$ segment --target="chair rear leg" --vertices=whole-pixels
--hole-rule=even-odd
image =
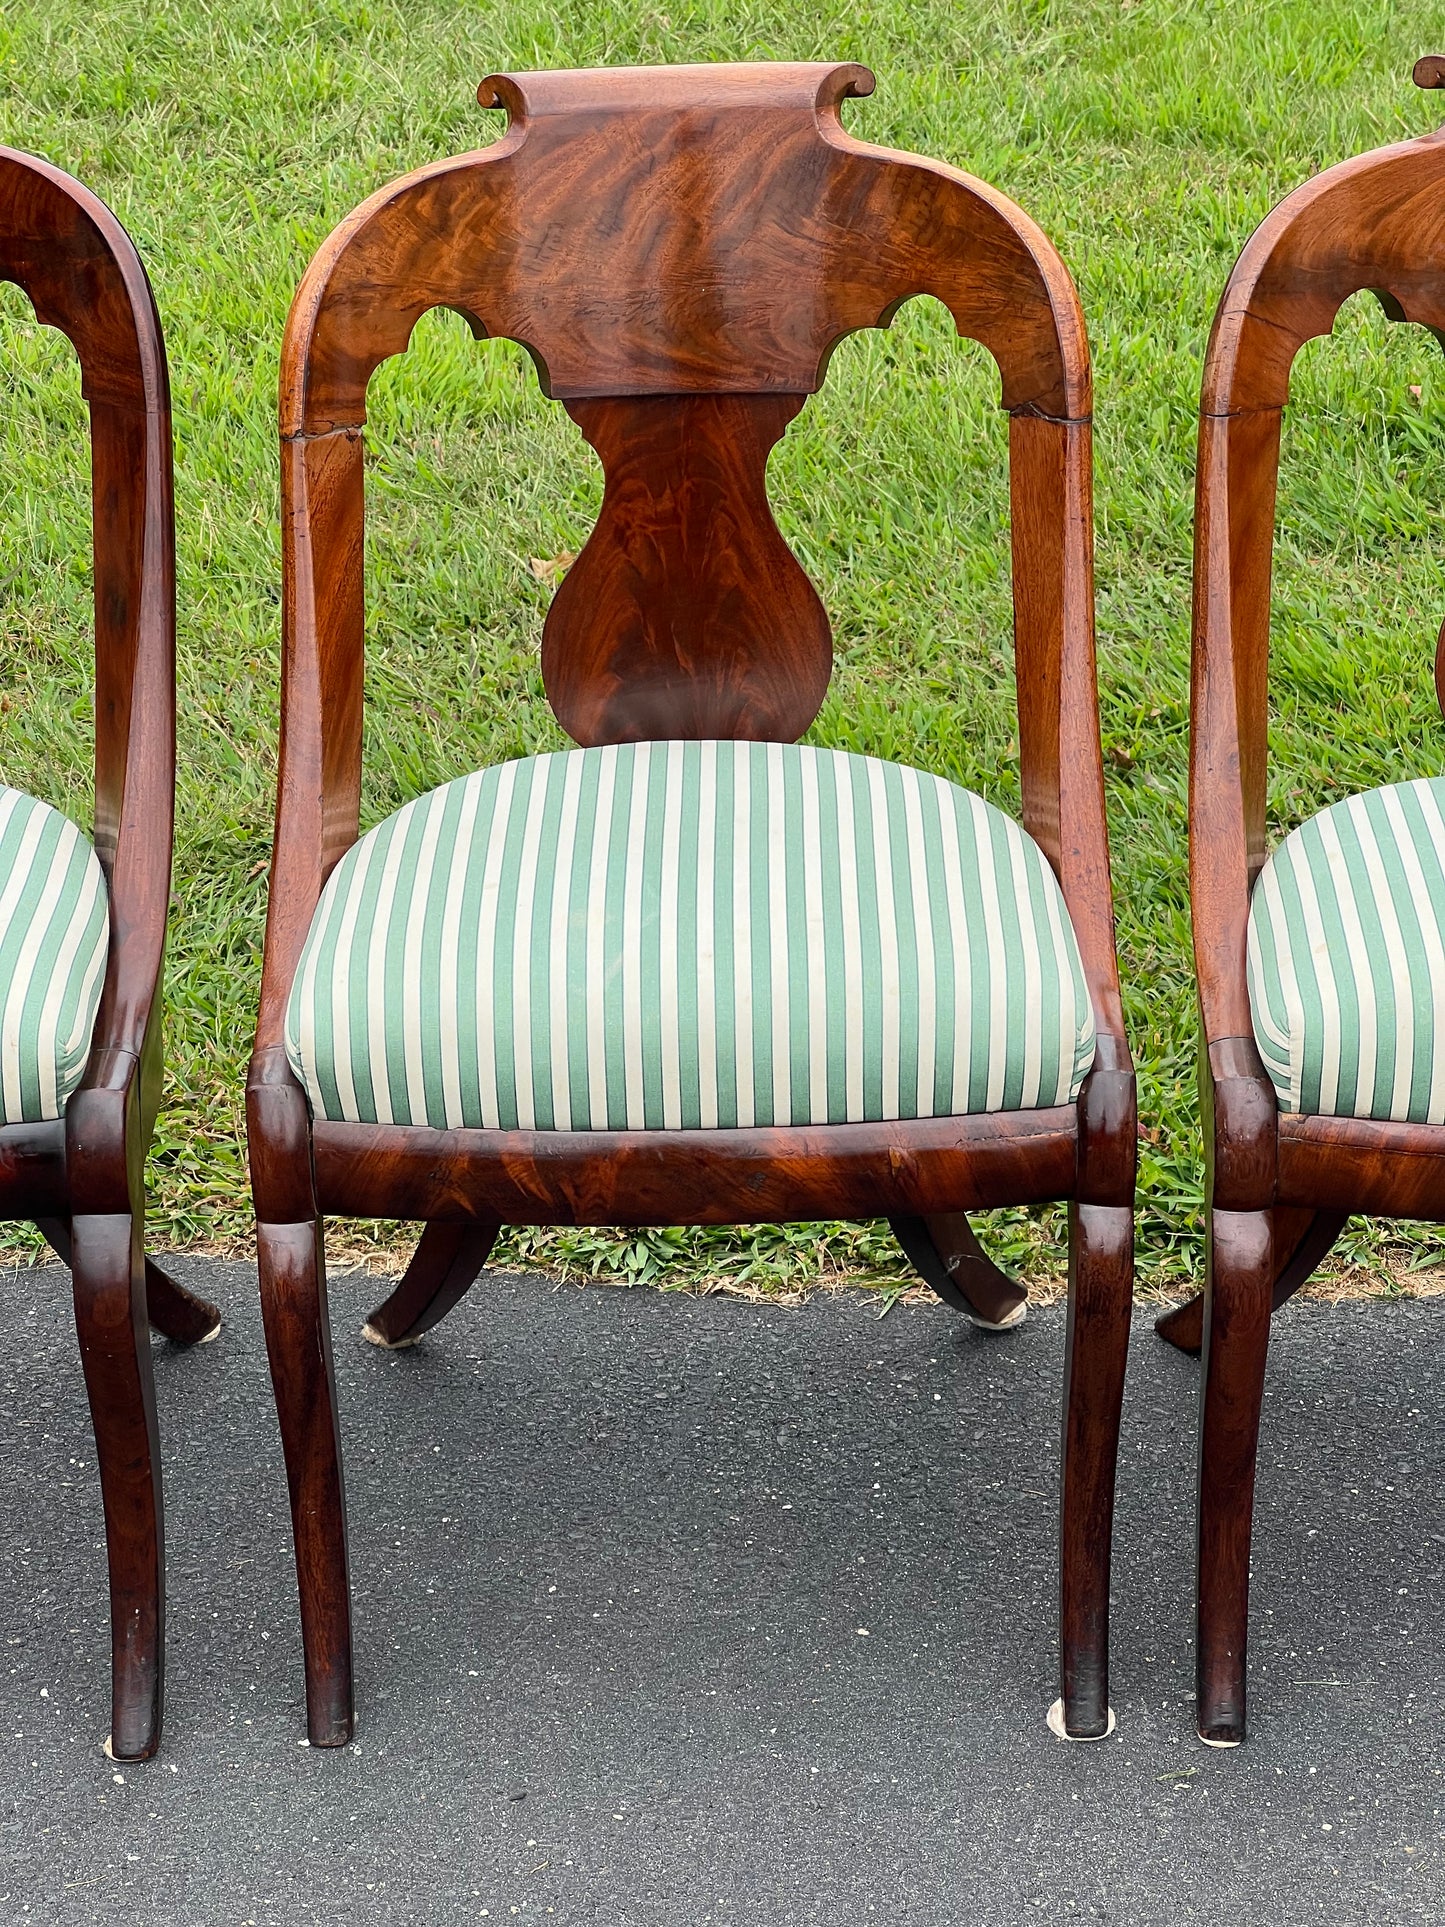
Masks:
[[[371,1342],[387,1349],[411,1346],[453,1309],[473,1284],[489,1256],[501,1226],[494,1221],[434,1222],[426,1224],[405,1274],[391,1295],[369,1315],[361,1334]]]
[[[351,1628],[344,1491],[320,1222],[258,1225],[258,1261],[265,1333],[288,1477],[300,1601],[310,1743],[323,1748],[347,1744],[353,1731]]]
[[[1249,1568],[1256,1458],[1274,1279],[1271,1213],[1212,1210],[1203,1340],[1204,1378],[1200,1435],[1198,1553],[1197,1712],[1199,1736],[1213,1745],[1237,1745],[1245,1736]]]
[[[910,1261],[933,1291],[945,1302],[987,1330],[1009,1330],[1022,1323],[1026,1314],[1026,1290],[998,1267],[984,1252],[965,1213],[957,1212],[926,1217],[889,1219],[890,1227]]]
[[[94,1428],[106,1526],[112,1629],[112,1718],[107,1750],[118,1760],[149,1759],[158,1748],[162,1713],[164,1600],[160,1462],[139,1222],[130,1213],[76,1217],[71,1227],[70,1258],[77,1330]]]
[[[176,1344],[187,1346],[208,1341],[218,1333],[223,1318],[219,1308],[187,1290],[147,1258],[144,1263],[149,1326]],[[70,1221],[64,1218],[38,1218],[33,1223],[67,1267],[72,1262],[72,1241]]]
[[[148,1317],[151,1328],[173,1343],[184,1346],[206,1343],[219,1333],[223,1316],[217,1306],[188,1290],[147,1257],[145,1261],[145,1277]]]
[[[1070,1208],[1070,1270],[1064,1394],[1064,1428],[1061,1515],[1061,1700],[1051,1716],[1051,1725],[1070,1739],[1105,1738],[1113,1725],[1108,1700],[1109,1585],[1118,1436],[1128,1346],[1133,1275],[1133,1214],[1130,1207],[1077,1203]]]

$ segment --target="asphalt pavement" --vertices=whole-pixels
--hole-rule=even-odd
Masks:
[[[874,1923],[1373,1923],[1445,1918],[1445,1623],[1445,1301],[1292,1306],[1276,1321],[1256,1516],[1251,1738],[1234,1753],[1200,1747],[1192,1725],[1191,1568],[1196,1366],[1134,1324],[1116,1538],[1112,1740],[1067,1747],[1045,1729],[1055,1685],[1054,1560],[1062,1312],[1045,1308],[1007,1337],[980,1334],[942,1307],[879,1309],[861,1295],[818,1295],[801,1308],[491,1276],[416,1350],[384,1355],[358,1336],[379,1287],[360,1278],[333,1283],[357,1621],[358,1739],[339,1753],[307,1749],[288,1513],[252,1269],[178,1259],[175,1270],[225,1307],[221,1338],[191,1354],[156,1344],[168,1505],[169,1663],[164,1750],[142,1767],[109,1762],[102,1519],[65,1272],[57,1266],[4,1278],[11,1343],[0,1380],[0,1921],[65,1927],[560,1922],[616,1927],[867,1927]]]

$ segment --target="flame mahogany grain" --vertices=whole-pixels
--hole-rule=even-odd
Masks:
[[[1298,188],[1255,230],[1229,278],[1215,317],[1205,365],[1200,413],[1195,536],[1190,815],[1191,893],[1203,1043],[1201,1079],[1209,1179],[1210,1256],[1204,1298],[1160,1320],[1164,1336],[1185,1349],[1203,1344],[1204,1384],[1200,1455],[1198,1721],[1202,1737],[1231,1744],[1244,1736],[1248,1573],[1255,1449],[1270,1314],[1326,1254],[1351,1210],[1445,1217],[1445,1128],[1281,1115],[1254,1041],[1246,979],[1246,938],[1250,891],[1266,859],[1267,697],[1271,570],[1281,423],[1294,358],[1305,341],[1328,333],[1343,302],[1361,290],[1374,290],[1391,319],[1412,321],[1445,338],[1445,134],[1444,130],[1347,160]]]
[[[284,578],[282,745],[262,997],[247,1103],[263,1299],[293,1498],[312,1742],[336,1745],[352,1731],[349,1598],[319,1221],[327,1210],[413,1216],[430,1223],[411,1273],[373,1320],[384,1343],[420,1330],[465,1290],[493,1222],[669,1223],[948,1213],[985,1203],[1071,1198],[1071,1274],[1077,1310],[1067,1388],[1062,1679],[1068,1730],[1091,1737],[1106,1730],[1109,1524],[1132,1270],[1135,1108],[1117,981],[1095,680],[1089,352],[1080,307],[1065,266],[1036,225],[996,190],[942,163],[867,145],[843,131],[839,104],[873,90],[868,70],[852,65],[758,64],[493,76],[478,97],[508,112],[508,131],[490,147],[419,170],[373,194],[319,249],[297,290],[283,346],[280,407]],[[363,662],[363,430],[367,382],[432,307],[457,309],[477,333],[517,340],[602,459],[606,486],[598,526],[555,595],[543,634],[543,682],[557,717],[578,743],[704,736],[794,740],[818,712],[832,665],[828,622],[815,590],[779,535],[766,498],[766,458],[850,331],[888,325],[902,301],[932,294],[997,361],[1007,411],[1023,820],[1055,867],[1077,932],[1101,1041],[1079,1104],[1054,1112],[795,1130],[598,1135],[443,1132],[313,1122],[283,1053],[284,1006],[325,877],[359,835]],[[476,1224],[471,1243],[435,1227]]]
[[[802,395],[619,397],[569,401],[566,407],[600,457],[607,483],[599,522],[554,596],[542,635],[542,672],[549,699],[562,726],[580,744],[681,737],[795,740],[813,720],[827,690],[832,659],[830,623],[815,589],[778,532],[766,495],[767,454],[804,403]]]
[[[78,1331],[94,1426],[106,1521],[112,1616],[112,1752],[119,1758],[147,1758],[159,1743],[163,1665],[163,1593],[159,1453],[147,1322],[184,1343],[212,1335],[220,1314],[145,1262],[141,1245],[144,1208],[143,1161],[159,1102],[161,1074],[160,984],[171,867],[175,755],[174,552],[170,402],[164,346],[151,290],[133,244],[111,212],[78,182],[41,160],[0,148],[0,275],[26,292],[40,321],[65,333],[78,355],[91,432],[96,683],[95,844],[110,892],[110,953],[87,1068],[61,1122],[0,1126],[0,1210],[36,1221],[71,1266]]]

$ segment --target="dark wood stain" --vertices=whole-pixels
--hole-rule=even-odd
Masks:
[[[1377,292],[1387,313],[1445,335],[1445,131],[1348,159],[1297,189],[1267,217],[1242,251],[1216,312],[1206,360],[1200,414],[1195,536],[1190,813],[1190,877],[1202,1031],[1201,1080],[1208,1168],[1208,1261],[1205,1293],[1160,1321],[1161,1336],[1203,1356],[1198,1555],[1198,1725],[1203,1738],[1229,1745],[1244,1737],[1249,1561],[1256,1440],[1271,1312],[1307,1279],[1354,1210],[1445,1218],[1445,1128],[1281,1115],[1255,1044],[1245,977],[1249,892],[1266,858],[1267,700],[1271,573],[1281,418],[1295,356],[1306,340],[1328,333],[1343,302],[1362,289]]]
[[[160,989],[171,868],[175,753],[175,598],[170,401],[164,346],[151,290],[132,243],[109,209],[77,182],[43,161],[0,147],[0,277],[24,289],[41,321],[66,333],[79,358],[91,429],[96,653],[95,842],[110,894],[110,951],[89,1061],[61,1122],[0,1126],[0,1206],[8,1216],[33,1219],[71,1268],[79,1340],[94,1426],[106,1524],[112,1619],[112,1752],[119,1759],[148,1758],[159,1744],[163,1674],[163,1564],[159,1451],[148,1324],[183,1344],[212,1335],[221,1320],[216,1308],[192,1296],[143,1257],[144,1159],[159,1102],[162,1067]]]
[[[494,76],[479,97],[509,112],[508,132],[490,148],[422,169],[374,194],[323,243],[297,291],[282,353],[284,636],[281,762],[260,1018],[247,1096],[265,1318],[292,1493],[312,1743],[341,1744],[353,1729],[349,1590],[320,1225],[326,1211],[412,1217],[428,1225],[408,1275],[370,1323],[383,1344],[415,1338],[466,1291],[499,1223],[703,1223],[881,1214],[930,1221],[960,1295],[1001,1290],[956,1231],[959,1211],[994,1203],[1070,1198],[1071,1300],[1062,1553],[1062,1688],[1069,1731],[1091,1737],[1106,1730],[1109,1528],[1132,1273],[1136,1101],[1118,994],[1097,708],[1093,621],[1090,367],[1082,315],[1068,272],[1045,236],[999,192],[945,164],[869,146],[843,132],[838,104],[874,86],[860,66],[764,64]],[[581,743],[702,736],[794,740],[818,711],[832,664],[828,623],[814,588],[779,536],[766,500],[766,455],[822,379],[833,345],[919,294],[934,295],[995,358],[1009,414],[1015,632],[1024,820],[1058,873],[1079,940],[1101,1041],[1078,1105],[1058,1111],[811,1129],[624,1134],[441,1132],[313,1122],[283,1052],[284,1006],[325,877],[358,836],[362,738],[364,501],[361,435],[368,379],[437,305],[528,346],[545,391],[562,402],[602,458],[606,487],[599,525],[555,597],[544,633],[544,684],[559,721]]]

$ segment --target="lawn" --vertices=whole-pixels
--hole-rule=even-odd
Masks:
[[[475,104],[476,82],[497,68],[776,57],[862,59],[878,73],[876,96],[844,110],[858,135],[964,165],[1016,198],[1055,240],[1079,283],[1095,353],[1100,677],[1122,973],[1141,1086],[1140,1283],[1165,1288],[1198,1271],[1201,1184],[1185,853],[1188,620],[1195,405],[1206,329],[1230,264],[1255,224],[1288,188],[1336,159],[1434,126],[1442,101],[1410,86],[1415,56],[1437,50],[1438,8],[1335,0],[1059,0],[1058,5],[682,0],[665,13],[639,0],[564,4],[251,0],[10,0],[0,16],[0,139],[71,169],[115,207],[147,260],[167,336],[175,406],[179,553],[180,797],[168,983],[169,1084],[151,1167],[153,1244],[237,1245],[249,1231],[240,1095],[257,994],[277,738],[279,610],[275,401],[280,334],[293,288],[315,247],[360,198],[407,168],[485,143],[503,124]],[[770,485],[782,528],[819,585],[836,627],[835,681],[810,739],[913,762],[1017,808],[1002,418],[993,366],[929,302],[912,303],[889,332],[854,336],[771,462]],[[580,548],[600,503],[596,460],[510,343],[474,344],[457,317],[433,314],[373,383],[370,426],[369,649],[364,825],[456,773],[561,742],[541,692],[536,647],[557,559]],[[1341,793],[1442,768],[1431,656],[1445,604],[1445,390],[1437,347],[1359,297],[1298,362],[1286,433],[1276,577],[1272,813],[1279,833]],[[0,775],[89,821],[88,503],[83,409],[73,355],[8,286],[0,289]],[[886,1229],[835,1226],[754,1233],[516,1234],[512,1255],[623,1273],[794,1282],[827,1265],[884,1283],[900,1269]],[[1435,1261],[1434,1231],[1360,1227],[1341,1262],[1376,1278]],[[994,1213],[984,1235],[1042,1282],[1062,1258],[1054,1213]]]

